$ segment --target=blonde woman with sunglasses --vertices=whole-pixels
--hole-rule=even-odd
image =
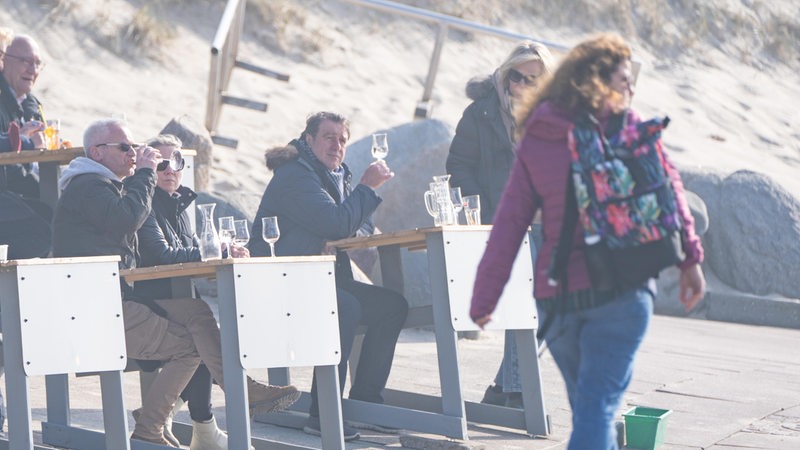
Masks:
[[[516,146],[516,125],[514,109],[539,83],[542,78],[550,72],[553,66],[553,58],[546,46],[532,41],[522,41],[516,45],[504,61],[491,75],[473,78],[466,84],[466,95],[474,101],[465,109],[450,147],[446,165],[447,173],[452,175],[451,186],[461,186],[462,196],[479,195],[481,204],[481,224],[491,224],[495,212],[515,158]],[[487,388],[482,403],[521,408],[521,382],[519,378],[515,343],[510,331],[506,334],[504,357],[493,385]],[[531,244],[532,255],[536,249]]]

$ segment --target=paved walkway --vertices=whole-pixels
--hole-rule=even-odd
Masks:
[[[800,330],[794,330],[660,316],[655,316],[637,362],[634,378],[619,414],[636,404],[674,410],[669,418],[663,450],[684,449],[800,449]],[[548,411],[551,416],[552,434],[546,438],[529,438],[521,432],[470,425],[470,440],[465,447],[493,449],[565,449],[570,429],[570,414],[563,386],[549,352],[542,356],[543,377]],[[438,392],[438,376],[434,368],[436,356],[432,332],[406,329],[401,337],[389,387],[432,394]],[[493,377],[502,354],[502,334],[485,332],[479,340],[461,340],[459,346],[465,398],[478,401]],[[99,383],[96,377],[71,378],[73,414],[73,423],[101,429]],[[254,423],[254,434],[319,448],[319,439],[294,430]],[[348,444],[348,449],[401,448],[398,436],[366,432],[362,440]],[[41,421],[45,416],[44,378],[36,377],[31,380],[34,420]],[[128,409],[138,407],[138,378],[134,373],[125,376]],[[308,388],[311,370],[295,370],[292,381],[299,386]],[[223,395],[216,387],[214,394],[215,413],[224,425]],[[455,448],[446,439],[436,436],[424,436],[435,441],[429,448]],[[251,374],[258,379],[266,379],[266,370]],[[188,421],[188,411],[179,413],[179,420]]]

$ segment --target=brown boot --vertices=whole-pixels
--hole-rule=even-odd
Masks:
[[[255,415],[284,410],[296,401],[300,397],[300,393],[293,385],[285,386],[273,386],[260,383],[249,377],[247,379],[247,385],[249,404],[249,413],[251,417]]]
[[[178,400],[173,408],[173,412],[169,415],[163,429],[163,436],[165,440],[166,440],[175,447],[180,447],[180,441],[176,438],[172,432],[172,426],[173,418],[175,411],[180,410],[180,407],[184,404],[183,400],[179,396]],[[141,414],[141,407],[132,411],[132,415],[134,419],[134,421],[138,421],[138,419]]]

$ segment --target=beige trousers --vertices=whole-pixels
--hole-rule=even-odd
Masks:
[[[157,315],[144,305],[130,301],[123,301],[123,314],[125,327],[128,358],[163,361],[164,365],[154,380],[142,403],[142,410],[134,430],[135,435],[153,440],[161,436],[164,424],[176,400],[191,378],[202,359],[215,379],[223,387],[220,335],[218,325],[205,301],[189,298],[155,300],[168,313],[166,318]]]

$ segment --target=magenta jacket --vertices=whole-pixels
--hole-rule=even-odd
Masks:
[[[489,242],[478,269],[473,292],[470,314],[474,320],[492,313],[509,277],[512,265],[522,240],[537,213],[540,209],[544,241],[542,248],[538,250],[534,278],[534,298],[545,299],[555,296],[557,290],[547,283],[547,271],[561,229],[570,159],[567,147],[567,136],[572,119],[550,102],[545,102],[536,109],[526,123],[524,136],[520,140],[516,159],[495,216]],[[694,230],[694,221],[689,209],[680,175],[669,161],[668,172],[674,187],[679,211],[685,226],[685,246],[686,258],[679,266],[684,267],[703,261],[703,251],[700,241]],[[582,229],[579,221],[573,242],[575,247],[570,254],[567,270],[568,290],[572,292],[591,288],[583,251]],[[628,111],[628,124],[638,123],[641,119],[634,111]]]

